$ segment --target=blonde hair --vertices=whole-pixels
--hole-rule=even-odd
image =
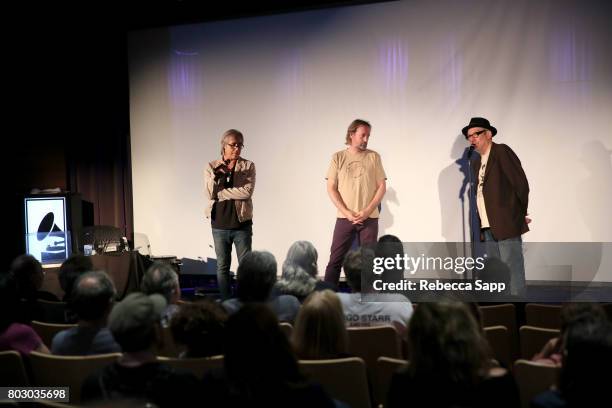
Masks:
[[[243,134],[239,131],[235,129],[230,129],[223,133],[220,143],[221,147],[221,155],[223,158],[224,152],[224,148],[228,137],[233,136],[237,139],[238,143],[242,144],[244,143],[244,139]]]
[[[350,145],[351,141],[351,135],[355,133],[360,126],[365,126],[369,128],[371,131],[371,124],[368,122],[364,120],[360,119],[356,119],[351,122],[351,123],[348,128],[347,131],[345,142],[346,145]]]
[[[323,359],[336,358],[347,352],[348,338],[342,306],[338,295],[330,290],[314,291],[304,302],[297,316],[292,339],[296,354],[301,359]]]

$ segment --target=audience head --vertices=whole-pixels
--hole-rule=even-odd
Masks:
[[[396,259],[397,257],[402,258],[404,257],[404,249],[402,241],[398,237],[388,234],[379,238],[375,248],[375,257],[390,258]],[[399,282],[404,276],[404,268],[397,268],[394,262],[394,266],[390,268],[385,267],[380,277],[385,282]]]
[[[283,264],[281,281],[277,282],[277,287],[281,292],[291,294],[303,299],[315,289],[317,273],[317,265],[318,255],[314,246],[309,241],[296,241],[289,249],[286,259]]]
[[[565,333],[570,326],[574,323],[581,320],[606,321],[607,317],[605,311],[599,304],[586,302],[578,302],[576,303],[567,303],[563,305],[560,312],[561,328],[561,333]]]
[[[286,336],[281,330],[276,316],[266,304],[260,303],[250,303],[245,305],[228,319],[226,326],[225,347],[225,367],[229,380],[236,386],[242,389],[246,388],[257,393],[273,392],[278,384],[301,380],[296,359],[292,352],[290,344]]]
[[[296,353],[300,359],[323,359],[338,358],[342,355],[347,353],[347,345],[348,341],[342,305],[337,294],[330,290],[312,292],[304,302],[298,314],[293,333],[293,341]]]
[[[11,272],[0,273],[0,310],[2,311],[0,314],[0,334],[9,326],[13,323],[18,320],[19,300],[17,289],[17,283],[14,274]]]
[[[87,272],[93,271],[93,264],[90,257],[79,254],[74,254],[63,262],[59,269],[58,276],[60,285],[65,294],[64,299],[69,301],[74,284],[78,277]]]
[[[276,281],[277,265],[276,261],[273,255],[266,251],[253,251],[246,254],[239,265],[237,272],[237,297],[243,302],[263,302],[268,300],[272,289]]]
[[[361,247],[357,249],[349,251],[346,256],[343,263],[343,267],[347,282],[352,291],[357,293],[366,290],[372,286],[371,282],[373,277],[372,267],[375,254],[371,248],[365,247]]]
[[[36,296],[36,292],[41,288],[44,280],[44,275],[42,266],[38,260],[30,255],[24,254],[17,257],[12,263],[10,269],[13,273],[16,280],[18,292],[21,298],[31,298]]]
[[[588,407],[601,406],[601,401],[605,401],[608,397],[609,379],[609,372],[612,365],[612,324],[606,320],[593,319],[588,317],[574,320],[565,333],[564,340],[563,361],[559,381],[559,388],[562,396],[569,406],[583,406]]]
[[[316,249],[312,243],[308,241],[296,241],[289,249],[286,257],[285,264],[292,264],[300,266],[305,271],[314,278],[316,278],[318,273],[317,260],[318,262],[318,254]]]
[[[223,339],[225,326],[227,319],[227,313],[224,308],[215,302],[207,299],[205,300],[182,304],[179,309],[172,317],[170,324],[171,331],[176,342],[187,346],[187,357],[204,357],[223,354]]]
[[[474,385],[482,378],[487,375],[491,364],[488,344],[482,335],[478,324],[466,305],[457,301],[445,300],[437,302],[430,302],[420,303],[409,322],[407,334],[411,360],[407,370],[413,377],[435,379],[443,382],[466,386]]]
[[[88,272],[78,277],[72,289],[70,300],[70,309],[76,313],[80,320],[87,321],[98,321],[102,319],[106,320],[114,301],[116,293],[114,285],[111,279],[105,272],[98,271]]]
[[[167,303],[164,297],[158,294],[146,295],[142,293],[131,293],[122,301],[116,304],[110,314],[109,319],[109,328],[112,333],[115,340],[121,347],[124,352],[132,352],[145,351],[150,349],[155,345],[158,338],[158,331],[160,327],[160,318],[162,313],[166,307]]]
[[[164,296],[168,304],[176,304],[180,298],[181,294],[178,276],[174,269],[169,264],[160,262],[155,262],[147,271],[144,276],[141,285],[141,291],[146,294],[152,294],[156,293]]]

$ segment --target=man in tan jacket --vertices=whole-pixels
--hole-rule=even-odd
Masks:
[[[229,273],[231,264],[231,255],[232,245],[235,245],[239,264],[251,249],[252,237],[252,220],[253,212],[252,195],[254,190],[256,174],[254,163],[241,157],[240,154],[244,146],[244,138],[241,132],[233,128],[224,133],[221,139],[221,159],[210,162],[205,171],[205,180],[208,203],[205,216],[211,220],[212,231],[217,259],[217,277],[219,289],[223,300],[231,296]]]

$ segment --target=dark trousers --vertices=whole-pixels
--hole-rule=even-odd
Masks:
[[[362,224],[352,224],[347,218],[337,218],[334,230],[329,262],[326,268],[324,280],[333,284],[338,285],[342,264],[347,253],[350,249],[354,239],[357,235],[359,245],[371,243],[376,243],[378,232],[378,218],[369,218]]]

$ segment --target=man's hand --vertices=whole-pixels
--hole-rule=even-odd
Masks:
[[[344,216],[345,214],[346,219],[350,221],[351,223],[355,224],[357,219],[356,217],[357,213],[350,210],[345,210],[347,211],[343,211]]]
[[[529,215],[528,213],[525,217],[525,220],[526,224],[530,224],[532,221],[532,219],[527,216]]]
[[[358,212],[354,213],[354,218],[352,221],[353,224],[363,224],[364,221],[368,218],[372,211],[370,211],[366,209],[365,209]]]

